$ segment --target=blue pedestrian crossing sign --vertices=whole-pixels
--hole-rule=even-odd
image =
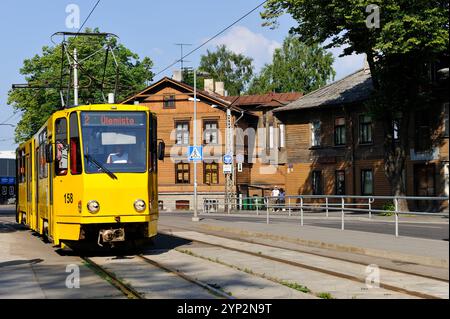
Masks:
[[[227,154],[223,156],[223,160],[224,164],[232,164],[233,158],[233,156],[229,154]]]
[[[203,147],[201,146],[189,146],[188,149],[188,160],[191,161],[202,161],[203,159]]]

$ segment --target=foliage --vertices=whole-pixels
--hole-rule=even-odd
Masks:
[[[194,75],[193,70],[185,69],[183,71],[183,82],[193,87],[194,85]],[[197,89],[203,90],[204,88],[204,79],[206,78],[208,78],[203,75],[199,74],[201,75],[197,75],[196,79],[197,85]]]
[[[281,284],[288,287],[296,290],[302,292],[306,293],[310,293],[312,291],[309,288],[300,284],[293,282],[282,281]]]
[[[334,59],[331,53],[328,53],[317,44],[309,45],[304,44],[296,37],[290,35],[284,41],[282,48],[276,49],[273,56],[273,60],[271,64],[265,65],[260,74],[253,79],[248,90],[248,94],[263,94],[269,92],[284,93],[298,91],[296,92],[308,93],[326,84],[328,80],[333,79],[334,81],[335,72],[332,67]]]
[[[317,298],[318,297],[322,299],[334,299],[332,295],[330,293],[326,292],[322,292],[322,293],[317,294]]]
[[[395,211],[395,205],[391,202],[385,202],[387,203],[383,204],[382,209],[382,210],[386,211],[380,214],[382,216],[392,216]]]
[[[217,46],[216,52],[212,52],[208,50],[206,55],[202,55],[199,70],[208,73],[210,78],[212,78],[216,81],[224,82],[226,90],[227,90],[229,95],[239,95],[244,92],[253,75],[253,64],[252,66],[253,59],[245,56],[241,54],[237,54],[227,49],[225,45]]]
[[[8,104],[23,112],[23,116],[16,129],[15,136],[17,144],[31,137],[45,122],[50,115],[61,107],[60,86],[66,89],[72,76],[66,71],[61,82],[62,45],[50,46],[43,46],[41,54],[25,60],[20,72],[31,86],[48,87],[52,88],[28,89],[18,89],[9,91]],[[153,76],[151,70],[153,63],[149,57],[140,60],[138,55],[121,44],[117,44],[115,40],[108,40],[102,37],[79,37],[68,38],[67,45],[70,53],[76,47],[78,52],[78,62],[99,50],[109,41],[119,64],[120,84],[116,98],[118,101],[135,92],[144,89],[147,82],[152,80]],[[80,64],[79,77],[79,103],[88,104],[104,102],[101,92],[101,85],[105,60],[105,53],[99,52]],[[109,92],[114,92],[116,68],[110,53],[106,68],[105,77],[105,96]],[[86,32],[99,32],[99,29],[91,30],[86,28]],[[67,58],[63,70],[67,70]],[[73,97],[72,90],[69,91]]]
[[[405,191],[402,177],[409,148],[408,128],[410,123],[410,115],[417,109],[428,108],[436,102],[432,100],[433,92],[429,74],[430,64],[445,61],[443,66],[448,67],[449,38],[449,0],[330,0],[318,1],[296,0],[269,0],[262,15],[267,26],[276,27],[278,17],[285,13],[290,14],[299,24],[291,29],[291,33],[298,34],[301,41],[311,44],[330,41],[326,48],[344,46],[343,56],[355,53],[366,53],[375,90],[372,100],[367,105],[371,114],[382,123],[385,129],[385,174],[391,184],[394,195],[404,195]],[[374,12],[365,11],[370,4],[379,6],[379,27],[369,28],[366,22],[374,22],[369,15]],[[398,144],[393,138],[392,121],[400,115],[399,132]]]

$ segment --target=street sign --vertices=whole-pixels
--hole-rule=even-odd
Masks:
[[[244,159],[244,154],[237,154],[236,157],[236,162],[239,163],[244,163],[245,157]]]
[[[232,174],[232,171],[233,169],[231,164],[224,164],[223,167],[223,173],[226,174]]]
[[[191,161],[202,161],[203,159],[203,147],[201,146],[189,146],[188,149],[188,160]]]
[[[224,155],[223,160],[224,164],[232,164],[233,158],[233,156],[229,154],[225,154],[227,155]]]

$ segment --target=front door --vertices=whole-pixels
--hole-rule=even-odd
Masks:
[[[436,195],[435,188],[435,164],[417,164],[414,168],[414,176],[415,192],[415,196],[423,196],[427,197]],[[417,201],[417,207],[419,211],[430,211],[434,205],[433,201]]]

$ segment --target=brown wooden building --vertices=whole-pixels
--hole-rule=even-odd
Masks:
[[[373,90],[370,72],[364,69],[304,96],[300,93],[270,93],[261,95],[228,97],[224,95],[223,85],[214,85],[213,80],[205,80],[205,91],[198,89],[197,120],[197,145],[204,145],[204,163],[197,164],[198,204],[200,209],[205,198],[223,199],[225,195],[225,178],[222,159],[225,153],[226,117],[227,109],[231,110],[231,124],[235,134],[233,144],[235,160],[240,157],[244,159],[243,165],[235,165],[233,193],[240,196],[269,195],[274,186],[285,189],[288,195],[310,194],[351,195],[392,195],[390,185],[384,173],[384,133],[383,125],[374,120],[366,111],[364,104]],[[165,210],[193,209],[193,163],[187,162],[187,150],[189,145],[193,145],[193,86],[166,77],[123,102],[127,104],[137,103],[147,106],[158,115],[158,138],[166,141],[166,159],[159,167],[159,197]],[[449,169],[448,138],[448,97],[442,93],[441,100],[433,109],[421,114],[414,114],[410,126],[410,151],[405,172],[407,195],[426,196],[448,195],[448,173]],[[216,86],[221,90],[214,92]]]
[[[225,176],[223,172],[223,156],[225,152],[226,120],[226,109],[232,109],[232,126],[234,130],[234,155],[241,155],[244,159],[242,166],[234,165],[234,183],[233,194],[242,196],[269,195],[274,186],[285,187],[286,169],[275,160],[275,146],[281,136],[275,135],[277,124],[270,111],[276,108],[297,100],[302,94],[298,93],[268,94],[248,96],[223,96],[222,85],[208,78],[205,82],[205,90],[197,90],[197,121],[197,145],[204,145],[204,163],[197,164],[198,198],[198,206],[202,207],[203,200],[211,198],[223,199],[225,195]],[[147,106],[158,115],[158,139],[166,141],[166,159],[159,167],[159,198],[164,210],[193,209],[193,164],[187,161],[188,146],[193,144],[193,99],[194,89],[185,83],[166,77],[137,94],[121,102],[125,104],[137,103]],[[217,87],[219,91],[213,91]]]
[[[193,163],[187,160],[188,146],[193,145],[194,115],[194,88],[184,83],[166,77],[121,103],[128,104],[138,103],[149,107],[151,111],[156,113],[158,117],[158,139],[164,140],[166,144],[166,158],[159,166],[159,193],[160,205],[165,210],[186,209],[193,209],[193,194],[194,188]],[[232,124],[241,115],[242,111],[220,95],[213,92],[197,90],[197,145],[203,145],[204,163],[197,163],[198,206],[202,208],[203,198],[223,198],[225,193],[225,180],[222,159],[225,149],[226,109],[232,109]],[[234,187],[233,192],[237,192]]]
[[[382,124],[374,120],[363,106],[373,89],[369,70],[363,69],[340,80],[315,91],[286,106],[275,109],[273,113],[280,123],[285,124],[287,162],[286,185],[287,195],[310,194],[351,195],[392,195],[391,188],[384,172],[384,145],[385,132]],[[406,193],[411,196],[433,196],[448,195],[448,171],[449,167],[448,146],[448,97],[443,97],[439,103],[425,112],[414,114],[409,128],[410,134],[410,153],[407,159],[406,176]]]

